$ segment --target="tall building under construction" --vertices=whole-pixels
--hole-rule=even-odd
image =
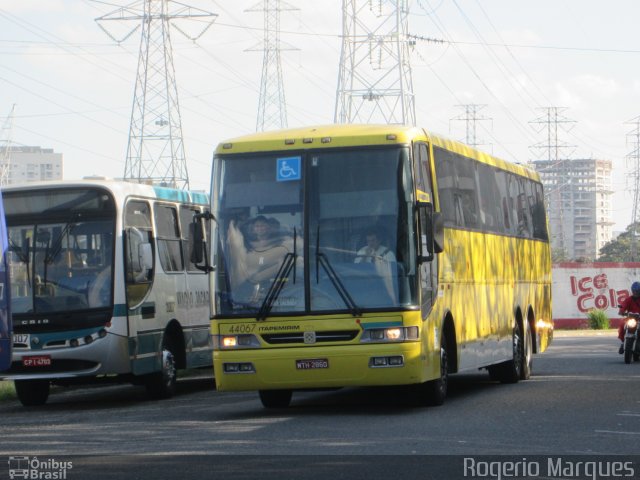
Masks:
[[[569,260],[595,260],[599,255],[600,249],[612,239],[611,199],[613,191],[611,181],[612,162],[608,160],[588,159],[561,159],[557,160],[533,160],[533,165],[540,175],[544,187],[552,251],[556,259]]]

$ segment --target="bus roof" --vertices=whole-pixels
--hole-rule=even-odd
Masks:
[[[244,153],[266,151],[298,150],[303,149],[343,147],[369,145],[389,145],[410,143],[416,135],[420,135],[422,131],[418,128],[396,125],[333,124],[329,125],[261,132],[231,139],[220,143],[216,149],[216,153]]]
[[[149,198],[153,198],[184,203],[189,203],[203,205],[208,205],[208,195],[203,192],[182,190],[159,186],[124,181],[120,180],[100,179],[95,179],[49,181],[33,182],[13,185],[9,185],[2,187],[2,191],[7,193],[34,190],[59,189],[85,187],[101,187],[111,192],[117,197],[122,198],[131,195],[137,195]]]
[[[414,141],[424,140],[432,144],[508,171],[539,181],[539,176],[534,170],[524,165],[508,162],[475,149],[467,145],[424,130],[420,128],[400,125],[352,124],[334,124],[328,125],[260,132],[227,140],[217,145],[216,154],[252,153],[274,151],[295,151],[322,148],[329,148],[410,144]]]

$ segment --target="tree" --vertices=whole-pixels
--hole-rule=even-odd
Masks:
[[[600,255],[596,262],[631,262],[640,260],[640,237],[638,237],[638,231],[640,231],[640,223],[636,222],[635,224],[631,224],[627,227],[626,231],[622,233],[614,240],[604,245],[600,250]]]

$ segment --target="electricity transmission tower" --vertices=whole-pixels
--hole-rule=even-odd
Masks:
[[[535,129],[540,133],[546,130],[547,138],[546,142],[540,142],[530,147],[530,149],[543,153],[535,157],[542,159],[544,156],[549,162],[557,161],[563,158],[567,158],[572,153],[567,153],[567,149],[574,149],[575,147],[559,140],[558,134],[559,128],[568,131],[574,126],[568,127],[564,126],[570,124],[575,124],[575,121],[569,119],[561,113],[567,109],[566,107],[547,107],[539,110],[545,110],[544,114],[538,118],[528,123],[541,126]]]
[[[627,134],[627,138],[630,138],[633,149],[626,157],[627,161],[631,164],[631,171],[630,180],[632,183],[631,188],[633,192],[632,215],[631,224],[633,227],[631,234],[630,247],[631,253],[629,261],[637,261],[637,234],[638,210],[640,207],[640,116],[636,118],[624,123],[634,125],[635,129]]]
[[[573,152],[574,146],[559,140],[559,130],[569,131],[576,122],[567,118],[561,113],[567,108],[553,107],[543,108],[544,114],[529,123],[539,126],[535,129],[540,133],[546,132],[546,140],[529,147],[533,152],[537,152],[534,163],[545,187],[545,201],[548,213],[552,248],[566,256],[573,248],[573,242],[568,242],[567,236],[572,237],[574,233],[574,213],[573,192],[577,185],[572,185],[573,169],[569,157]]]
[[[477,123],[480,121],[492,120],[491,118],[478,115],[480,111],[484,109],[487,105],[471,104],[457,105],[457,107],[464,108],[464,113],[452,119],[454,121],[464,121],[466,128],[466,135],[464,141],[464,143],[473,147],[477,147],[485,144],[477,140]]]
[[[118,44],[124,41],[141,27],[141,34],[136,81],[130,125],[124,176],[126,180],[145,182],[177,188],[190,188],[183,142],[182,128],[170,32],[171,25],[188,38],[195,41],[212,25],[218,15],[171,0],[142,0],[120,8],[96,19],[101,29]],[[105,26],[110,21],[132,21],[138,23],[120,38],[116,38]],[[190,36],[175,21],[187,19],[199,20],[201,28],[196,36]]]
[[[263,51],[263,61],[256,127],[256,131],[262,131],[287,127],[287,115],[280,52],[284,50],[295,50],[293,47],[283,47],[280,41],[280,11],[299,10],[280,0],[264,0],[245,11],[252,12],[264,12],[264,37],[261,45],[248,49],[248,51]]]
[[[416,43],[408,34],[409,0],[342,0],[342,44],[334,119],[334,123],[349,123],[356,122],[365,123],[380,122],[390,124],[401,124],[416,125],[415,102],[409,53],[409,48]]]
[[[14,103],[9,114],[6,118],[0,131],[0,186],[5,186],[9,184],[10,163],[12,136],[13,122],[15,109],[15,105]]]

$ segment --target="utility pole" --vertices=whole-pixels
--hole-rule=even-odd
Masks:
[[[10,112],[4,122],[0,134],[0,188],[9,184],[10,162],[11,155],[12,133],[15,109],[16,105],[14,103]]]
[[[389,124],[399,124],[416,125],[415,102],[409,53],[409,49],[415,45],[415,39],[408,35],[409,0],[342,0],[342,46],[334,118],[334,123],[366,123],[379,122]]]
[[[464,113],[453,118],[452,121],[465,121],[466,133],[464,143],[475,148],[476,148],[482,145],[488,145],[478,141],[477,136],[477,123],[480,121],[492,120],[492,118],[478,115],[480,111],[487,107],[487,105],[473,104],[466,104],[462,105],[456,105],[456,107],[464,108]]]
[[[256,127],[256,131],[262,131],[287,127],[287,114],[280,53],[283,50],[294,50],[294,47],[283,47],[280,41],[280,11],[299,10],[280,0],[264,0],[245,11],[252,12],[264,12],[264,35],[262,44],[247,50],[250,51],[263,51],[263,61]]]
[[[95,20],[101,29],[117,43],[123,42],[142,26],[133,104],[131,116],[124,176],[125,180],[188,189],[189,181],[183,142],[182,126],[170,33],[170,27],[177,19],[194,19],[200,21],[201,28],[195,37],[187,35],[183,29],[174,24],[174,28],[193,41],[197,40],[213,23],[217,15],[170,0],[142,0],[120,8]],[[136,21],[135,27],[121,38],[115,38],[105,26],[110,21]]]
[[[631,174],[630,179],[632,183],[631,188],[633,192],[632,215],[632,229],[630,243],[630,257],[629,261],[633,262],[637,261],[637,236],[638,208],[640,208],[640,116],[636,118],[624,123],[634,125],[635,128],[627,134],[627,138],[630,139],[633,147],[632,151],[625,157],[631,165]]]

